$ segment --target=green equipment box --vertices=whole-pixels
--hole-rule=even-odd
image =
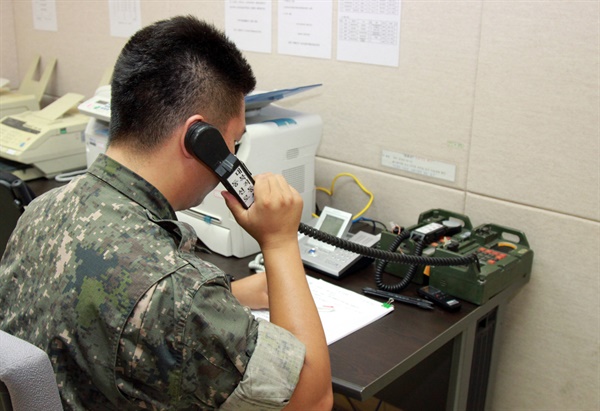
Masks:
[[[534,252],[530,249],[525,233],[514,229],[494,224],[484,224],[473,228],[468,217],[447,210],[435,209],[420,214],[418,225],[406,228],[413,231],[432,223],[437,223],[456,228],[453,235],[436,239],[424,248],[422,255],[433,257],[462,257],[475,253],[479,260],[479,269],[473,264],[466,266],[418,266],[413,282],[420,284],[429,284],[455,297],[480,305],[484,303],[522,277],[527,281],[530,279]],[[402,278],[410,266],[396,263],[388,263],[384,271]],[[410,237],[402,243],[397,251],[407,254],[413,254],[417,243]],[[387,232],[382,234],[380,248],[387,251],[397,235]]]
[[[446,221],[458,224],[465,230],[471,230],[472,226],[469,217],[446,210],[439,209],[435,209],[422,213],[419,217],[418,223],[405,229],[411,232],[430,223],[437,223],[441,224]],[[397,250],[388,250],[396,238],[395,234],[388,232],[382,232],[379,246],[381,250],[397,251],[409,255],[414,255],[416,246],[416,242],[410,239],[401,243]],[[396,263],[386,263],[385,272],[399,277],[404,278],[411,265]],[[424,266],[419,266],[412,281],[417,284],[427,284],[428,280],[425,272],[431,268]],[[423,256],[433,256],[437,244],[433,243],[423,251]]]

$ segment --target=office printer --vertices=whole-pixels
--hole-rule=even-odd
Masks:
[[[315,171],[315,157],[322,133],[322,121],[319,115],[303,113],[282,108],[271,103],[296,93],[310,89],[319,85],[300,87],[250,95],[246,97],[246,132],[236,150],[237,155],[253,174],[271,172],[283,175],[288,183],[294,187],[303,198],[304,206],[301,220],[306,223],[311,221],[315,203],[314,175]],[[194,228],[199,238],[211,250],[225,256],[243,257],[259,252],[259,247],[256,241],[244,230],[237,223],[227,207],[220,193],[224,188],[220,183],[204,200],[200,205],[177,213],[178,219],[188,223]],[[98,89],[95,96],[79,105],[79,110],[91,116],[85,132],[88,167],[98,154],[106,150],[110,117],[110,85]]]
[[[0,89],[0,118],[14,114],[21,113],[27,111],[36,111],[40,110],[40,102],[45,92],[56,64],[56,58],[49,59],[40,77],[39,81],[35,80],[37,71],[40,64],[40,56],[37,55],[28,69],[20,85],[18,90],[10,90],[8,80],[4,81]]]
[[[88,117],[76,111],[76,105],[85,97],[75,93],[68,93],[39,111],[29,111],[4,117],[0,121],[0,158],[15,168],[10,172],[25,181],[41,177],[51,178],[59,173],[85,167],[85,148],[83,132],[88,121]]]

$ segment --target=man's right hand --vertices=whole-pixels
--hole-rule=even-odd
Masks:
[[[283,176],[269,173],[255,175],[254,203],[249,209],[245,209],[234,196],[224,190],[222,194],[235,219],[250,235],[256,239],[262,250],[276,248],[286,241],[297,241],[297,232],[302,211],[303,203],[301,196],[294,188],[287,183]]]

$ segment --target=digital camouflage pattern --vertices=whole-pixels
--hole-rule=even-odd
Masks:
[[[257,322],[248,308],[241,306],[232,294],[222,271],[194,255],[196,237],[191,227],[176,220],[175,213],[162,194],[146,181],[102,154],[85,175],[36,199],[20,219],[0,265],[0,328],[49,352],[55,371],[65,409],[105,410],[110,409],[216,409],[228,398],[242,380],[257,346],[258,330],[268,326],[270,341],[262,358],[285,357],[280,370],[284,384],[282,398],[259,408],[283,408],[297,381],[304,355],[303,346],[290,334],[266,322]],[[261,375],[257,382],[268,381],[270,376]]]

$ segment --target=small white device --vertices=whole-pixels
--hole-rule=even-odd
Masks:
[[[56,64],[56,58],[49,59],[39,80],[35,80],[36,75],[41,57],[37,55],[28,69],[22,81],[18,90],[14,91],[7,88],[8,83],[2,85],[0,91],[0,118],[14,114],[21,113],[27,111],[36,111],[40,110],[40,102],[45,92]]]
[[[336,277],[340,277],[351,272],[364,257],[359,254],[325,243],[302,234],[299,234],[299,244],[301,256],[304,265],[329,275]],[[352,235],[349,234],[349,230],[352,220],[352,214],[326,206],[314,226],[318,230],[329,234],[364,246],[371,247],[375,245],[380,239],[380,235],[373,235],[362,231]]]
[[[0,120],[0,157],[20,165],[10,172],[25,181],[41,177],[53,177],[60,173],[85,167],[85,155],[84,130],[88,121],[88,117],[78,112],[75,107],[85,96],[75,93],[69,93],[39,111],[29,111],[5,117]]]
[[[103,85],[96,90],[95,95],[78,106],[79,111],[91,117],[84,131],[85,139],[86,161],[88,167],[92,164],[98,155],[106,152],[109,139],[109,127],[111,111],[110,105],[111,91],[110,85]]]

